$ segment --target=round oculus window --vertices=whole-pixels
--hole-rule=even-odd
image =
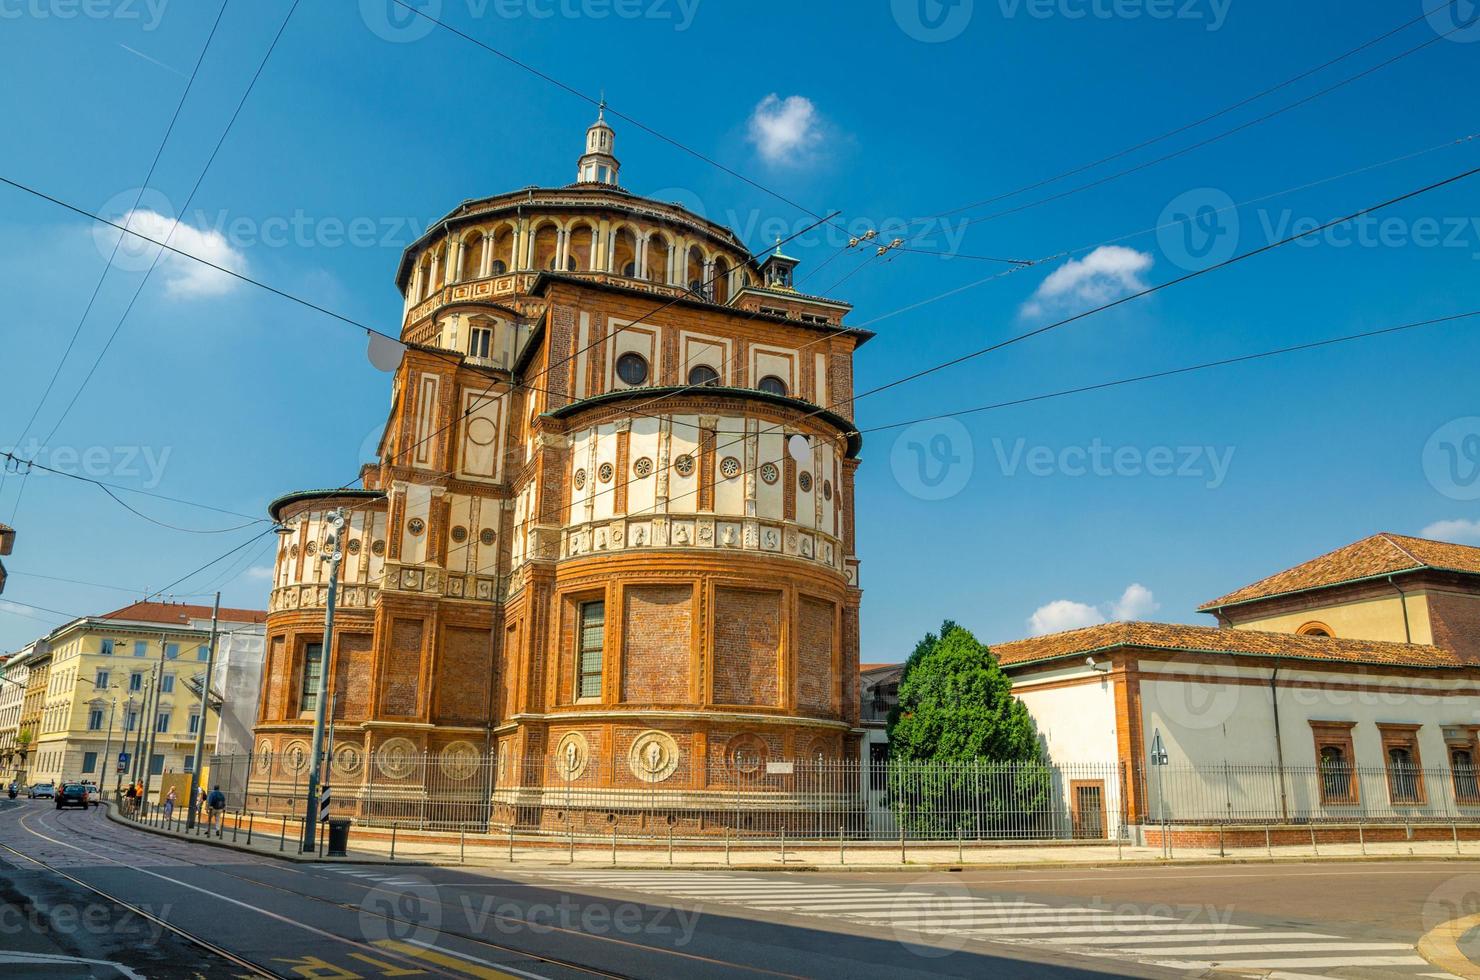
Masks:
[[[616,362],[616,372],[619,379],[624,383],[631,386],[643,385],[648,379],[649,369],[647,360],[637,353],[628,352],[619,356]]]
[[[373,542],[371,549],[372,554],[378,557],[384,555],[386,549],[384,540],[377,540]]]
[[[810,473],[803,472],[799,475],[798,480],[799,486],[802,492],[806,493],[812,491],[813,479]]]
[[[675,471],[682,477],[687,477],[693,474],[695,467],[695,462],[693,456],[688,454],[682,454],[675,459],[674,464]]]
[[[613,465],[608,462],[600,464],[598,471],[598,480],[603,483],[608,483],[612,480],[614,472]]]
[[[774,463],[768,462],[761,466],[759,473],[762,481],[768,485],[773,485],[779,480],[779,471]]]
[[[496,535],[494,530],[490,528],[485,528],[480,532],[479,539],[484,546],[492,545],[496,539]]]
[[[583,489],[586,483],[587,475],[585,470],[582,468],[576,470],[573,477],[573,482],[575,489],[579,490]]]
[[[731,456],[727,456],[720,463],[720,474],[727,479],[732,479],[738,476],[741,471],[741,462],[735,457]]]
[[[407,529],[410,534],[420,536],[425,530],[425,524],[423,520],[419,518],[411,518],[407,523]]]
[[[639,478],[644,478],[650,475],[653,471],[653,463],[651,459],[647,457],[641,457],[634,462],[633,467],[634,474]]]
[[[459,543],[465,542],[468,537],[468,532],[466,528],[462,526],[454,526],[451,531],[451,537],[454,542]]]

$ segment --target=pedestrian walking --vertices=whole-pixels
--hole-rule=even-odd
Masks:
[[[210,830],[214,831],[218,837],[222,836],[224,818],[227,802],[225,795],[217,784],[206,798],[206,804],[210,812]]]
[[[164,820],[167,824],[172,818],[172,814],[176,804],[177,792],[176,788],[171,787],[164,801]]]

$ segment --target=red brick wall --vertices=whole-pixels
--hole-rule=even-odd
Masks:
[[[279,720],[285,717],[286,695],[289,682],[288,671],[289,666],[286,655],[286,638],[280,635],[272,638],[268,655],[264,702],[264,706],[261,716],[263,720]]]
[[[778,591],[754,591],[720,587],[716,590],[714,620],[713,680],[714,702],[721,704],[748,705],[779,705],[778,672],[782,594]]]
[[[621,697],[624,702],[646,704],[676,704],[689,702],[692,635],[692,588],[687,585],[633,585],[624,590],[623,636]]]
[[[382,681],[381,714],[400,717],[415,716],[418,707],[423,620],[397,619],[393,621]]]
[[[370,706],[373,653],[373,633],[339,633],[337,639],[335,673],[333,690],[338,693],[334,715],[335,719],[347,719],[353,722],[363,721],[368,715]]]
[[[799,609],[795,685],[795,700],[798,708],[805,711],[825,712],[831,707],[833,687],[832,655],[834,640],[835,607],[831,603],[804,596],[799,601]]]
[[[438,660],[437,709],[435,721],[442,724],[459,725],[474,725],[482,723],[488,712],[489,686],[491,682],[490,660],[492,640],[488,629],[448,627],[444,632]]]
[[[1429,608],[1434,644],[1453,650],[1471,662],[1480,663],[1480,598],[1449,593],[1430,592],[1428,596]]]

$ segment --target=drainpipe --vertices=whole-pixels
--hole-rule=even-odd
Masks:
[[[1278,697],[1276,684],[1279,668],[1277,661],[1276,666],[1272,669],[1270,677],[1270,687],[1273,715],[1275,747],[1276,749],[1282,823],[1288,823],[1288,814],[1285,769],[1283,754]]]
[[[1402,608],[1405,633],[1405,642],[1412,644],[1410,621],[1406,601],[1406,594],[1396,582],[1394,576],[1388,576],[1388,584],[1393,587],[1400,597],[1400,604]]]

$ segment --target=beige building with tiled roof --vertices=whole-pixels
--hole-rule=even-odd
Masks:
[[[1172,772],[1185,781],[1210,780],[1205,796],[1227,802],[1227,813],[1290,821],[1423,817],[1441,813],[1480,822],[1477,733],[1480,729],[1480,548],[1380,533],[1245,586],[1199,607],[1216,618],[1219,626],[1118,621],[995,645],[992,650],[1014,680],[1014,690],[1033,714],[1052,762],[1073,766],[1104,766],[1111,778],[1075,781],[1067,790],[1071,807],[1096,806],[1138,825],[1158,816],[1157,773],[1146,761],[1158,734]]]

